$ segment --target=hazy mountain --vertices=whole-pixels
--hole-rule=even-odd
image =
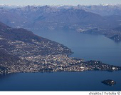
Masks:
[[[26,6],[28,7],[13,8],[7,9],[1,8],[0,11],[0,20],[10,26],[15,27],[32,28],[46,28],[51,30],[56,28],[57,29],[66,29],[64,28],[71,29],[76,29],[88,27],[101,27],[105,28],[115,26],[120,23],[117,22],[117,20],[118,18],[120,18],[121,16],[116,16],[118,17],[117,19],[115,17],[115,19],[112,17],[104,17],[96,14],[89,11],[85,11],[83,8],[67,7],[69,8],[61,7],[41,6],[43,7]],[[114,21],[116,22],[114,25],[113,22]],[[111,21],[112,23],[110,23]]]
[[[116,35],[121,35],[115,29],[115,31],[111,29],[115,28],[121,25],[121,20],[120,9],[121,9],[119,5],[113,6],[109,5],[105,6],[99,5],[101,6],[84,6],[78,5],[80,6],[32,6],[8,8],[1,7],[0,10],[0,20],[6,24],[12,27],[17,28],[23,28],[31,30],[37,30],[46,32],[47,30],[52,31],[62,30],[67,31],[72,30],[82,32],[88,31],[89,34],[90,32],[90,30],[97,29],[96,33],[107,35],[110,35],[110,37]],[[106,15],[106,13],[108,13],[109,10],[109,15]],[[100,12],[101,9],[103,13]],[[117,12],[114,11],[118,10],[117,11]],[[104,13],[105,15],[103,15]]]
[[[74,8],[83,9],[84,9],[84,10],[98,14],[104,16],[117,15],[121,15],[121,5],[91,5],[89,6],[79,5]]]

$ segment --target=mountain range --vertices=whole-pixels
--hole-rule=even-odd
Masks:
[[[50,31],[56,31],[60,30],[67,31],[72,30],[85,33],[92,33],[92,32],[92,30],[97,29],[97,30],[93,32],[95,34],[102,34],[114,40],[115,41],[120,42],[121,40],[121,30],[116,30],[116,28],[121,26],[121,12],[120,14],[121,7],[118,5],[114,5],[116,6],[111,5],[103,6],[104,5],[96,6],[83,6],[80,5],[76,6],[34,6],[16,7],[6,7],[8,8],[1,6],[0,9],[0,21],[12,27],[17,28],[24,28],[30,30],[34,32],[33,30],[38,31],[45,31],[43,32]],[[113,39],[117,34],[119,37],[115,39]]]

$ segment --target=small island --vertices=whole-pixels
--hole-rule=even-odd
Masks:
[[[102,83],[106,85],[111,86],[115,85],[117,83],[113,80],[110,79],[102,81]]]

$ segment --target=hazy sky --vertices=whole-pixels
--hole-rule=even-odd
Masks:
[[[13,5],[79,5],[77,4],[84,5],[89,5],[104,4],[121,4],[121,0],[0,0],[0,4]]]

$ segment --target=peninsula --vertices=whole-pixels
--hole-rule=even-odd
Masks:
[[[2,23],[0,23],[0,75],[5,74],[15,73],[24,72],[24,73],[29,72],[56,72],[65,71],[72,72],[89,71],[93,70],[108,71],[114,71],[121,70],[121,68],[120,66],[116,66],[110,65],[103,63],[100,61],[91,60],[89,61],[83,61],[85,60],[74,58],[68,56],[73,53],[69,48],[63,45],[53,41],[49,40],[45,38],[40,37],[27,30],[20,28],[12,28]]]

